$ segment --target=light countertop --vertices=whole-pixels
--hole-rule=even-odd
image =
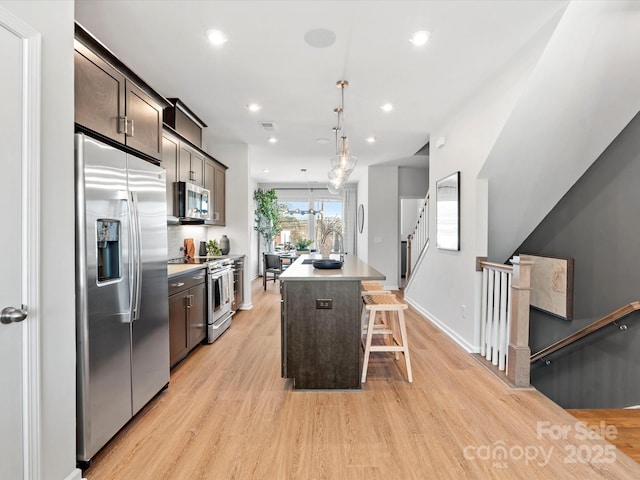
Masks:
[[[312,264],[303,264],[304,259],[318,259],[322,257],[318,254],[310,254],[301,256],[279,276],[281,281],[293,280],[300,281],[337,280],[335,281],[370,280],[385,280],[386,276],[353,255],[346,255],[341,269],[315,269]],[[332,259],[338,259],[338,255],[331,255]]]
[[[201,269],[207,268],[207,264],[171,264],[171,263],[167,265],[168,271],[168,277],[176,276]],[[241,258],[246,256],[243,254],[229,254],[225,255],[202,257],[195,257],[198,258],[206,258],[214,260],[223,259],[236,259]]]
[[[168,276],[169,278],[183,274],[207,268],[207,264],[167,264],[168,272]]]

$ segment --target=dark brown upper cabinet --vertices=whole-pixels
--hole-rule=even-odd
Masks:
[[[179,181],[181,181],[193,183],[201,187],[204,187],[204,172],[205,162],[204,155],[184,142],[181,141],[179,153],[179,170],[178,175]]]
[[[118,60],[108,49],[76,23],[76,33],[74,60],[75,78],[75,121],[78,126],[93,132],[104,138],[124,145],[157,161],[162,161],[162,127],[163,109],[170,104],[167,100],[152,89],[139,77]]]
[[[208,127],[201,119],[178,98],[168,98],[167,100],[171,103],[170,107],[164,109],[164,114],[163,121],[186,139],[199,148],[202,148],[202,129]]]

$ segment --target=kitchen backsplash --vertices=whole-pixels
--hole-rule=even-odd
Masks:
[[[168,258],[171,259],[184,256],[185,253],[179,249],[184,246],[184,238],[193,238],[196,248],[196,256],[198,252],[199,242],[209,240],[208,234],[209,228],[200,226],[168,226]]]

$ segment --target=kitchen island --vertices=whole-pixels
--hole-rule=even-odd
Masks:
[[[360,389],[362,361],[360,313],[361,309],[361,280],[385,280],[385,276],[358,258],[347,255],[341,269],[315,269],[310,261],[321,257],[312,255],[303,255],[280,275],[281,301],[281,369],[283,378],[292,378],[294,389]]]

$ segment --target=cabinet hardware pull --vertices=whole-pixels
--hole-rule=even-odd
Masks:
[[[128,125],[129,123],[131,126],[131,131],[129,134],[128,130],[128,128],[129,127],[125,126],[125,135],[132,137],[134,137],[134,121],[133,119],[131,120],[126,120],[126,124]]]
[[[184,285],[184,282],[180,282],[172,284],[171,283],[171,287],[180,287]]]
[[[118,133],[127,135],[127,125],[128,123],[126,115],[125,116],[121,116],[117,117],[118,119]]]

